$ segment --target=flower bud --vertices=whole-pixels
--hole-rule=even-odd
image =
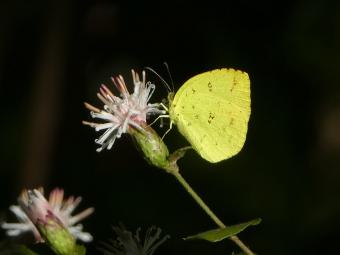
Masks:
[[[77,247],[75,238],[72,235],[63,225],[58,218],[56,218],[50,211],[45,217],[44,221],[40,220],[36,223],[36,225],[45,241],[54,252],[59,255],[77,255]]]
[[[162,169],[166,170],[168,172],[174,172],[178,171],[178,167],[175,160],[171,161],[169,159],[169,152],[167,147],[159,135],[149,126],[146,124],[142,126],[142,129],[131,128],[128,130],[134,140],[137,147],[142,153],[144,157],[150,164]]]
[[[44,197],[42,188],[39,189],[24,190],[18,198],[18,206],[14,205],[9,208],[16,216],[21,223],[12,223],[2,222],[1,227],[6,230],[7,235],[12,236],[17,236],[26,232],[33,232],[36,242],[44,242],[59,255],[80,255],[85,254],[85,248],[76,244],[76,239],[86,242],[90,242],[92,238],[91,234],[82,231],[82,225],[77,223],[91,214],[95,209],[89,208],[75,215],[71,215],[81,201],[81,197],[70,197],[64,200],[64,190],[57,188],[51,192],[48,200]]]

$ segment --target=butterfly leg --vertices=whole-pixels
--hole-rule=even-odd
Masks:
[[[167,118],[169,118],[169,115],[160,115],[150,124],[148,125],[151,126],[155,123],[160,119],[162,122],[162,119]],[[161,122],[161,128],[162,126],[163,122],[162,124]]]
[[[162,103],[158,104],[167,112],[169,111],[168,107],[164,106],[166,105]]]
[[[168,130],[163,134],[162,139],[163,140],[165,136],[169,133],[172,128],[173,124],[173,121],[170,121],[170,126]]]

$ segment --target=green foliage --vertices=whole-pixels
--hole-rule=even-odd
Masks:
[[[226,227],[227,228],[221,228],[207,231],[194,235],[184,238],[184,240],[199,239],[208,240],[206,241],[215,242],[221,241],[224,239],[236,235],[246,229],[247,227],[257,225],[262,221],[260,220],[262,219],[259,218],[243,223]]]
[[[86,254],[86,250],[85,246],[81,245],[77,245],[75,249],[76,251],[76,255],[85,255]]]
[[[34,252],[25,246],[23,245],[21,245],[20,248],[20,253],[23,255],[38,255],[38,254]]]

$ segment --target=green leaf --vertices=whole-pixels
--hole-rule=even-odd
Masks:
[[[206,240],[212,242],[217,242],[222,240],[226,238],[228,238],[241,232],[248,227],[254,225],[252,226],[257,225],[261,222],[261,218],[259,218],[243,223],[226,227],[227,228],[221,228],[207,231],[194,235],[184,238],[184,240],[201,239]]]
[[[81,245],[77,245],[76,248],[76,254],[79,255],[85,255],[86,254],[86,250],[85,246]]]
[[[20,249],[20,253],[26,255],[38,255],[38,254],[34,252],[25,246],[23,245],[21,245],[19,249]]]

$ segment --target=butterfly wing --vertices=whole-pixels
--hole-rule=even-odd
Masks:
[[[190,143],[197,152],[205,159],[211,162],[217,162],[232,157],[240,151],[245,141],[250,113],[250,82],[247,73],[236,70],[223,68],[203,73],[195,76],[188,80],[179,90],[176,94],[170,108],[170,117],[177,126],[180,132]]]

